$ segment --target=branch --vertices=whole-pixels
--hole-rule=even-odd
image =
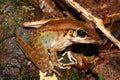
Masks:
[[[82,12],[82,15],[86,17],[88,20],[93,21],[96,25],[106,36],[108,38],[117,46],[118,46],[119,50],[120,48],[120,43],[110,32],[106,29],[105,28],[103,24],[103,21],[100,19],[94,16],[90,13],[88,12],[81,6],[76,2],[73,0],[66,0],[66,2],[79,12]]]

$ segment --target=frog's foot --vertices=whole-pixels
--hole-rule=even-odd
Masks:
[[[65,63],[58,62],[58,64],[54,65],[57,67],[61,69],[70,69],[72,65],[75,65],[75,63],[69,63],[63,64]]]
[[[68,66],[66,65],[70,66],[69,65],[77,64],[77,60],[72,56],[71,51],[66,51],[62,56],[59,60],[58,58],[58,62],[61,62],[64,58],[67,54],[67,56],[70,62],[65,64],[61,63],[61,64],[65,66],[65,65]]]
[[[59,63],[59,67],[63,69],[69,69],[71,66],[77,64],[75,63]]]

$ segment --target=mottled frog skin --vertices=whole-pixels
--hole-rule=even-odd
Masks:
[[[31,60],[42,72],[48,72],[53,70],[55,65],[59,67],[60,64],[59,64],[57,56],[57,52],[66,49],[66,47],[67,47],[73,44],[82,43],[88,44],[91,43],[98,43],[100,40],[99,36],[94,29],[90,28],[85,25],[85,22],[81,22],[73,19],[69,19],[65,18],[67,19],[53,20],[49,21],[41,26],[42,27],[35,28],[31,33],[30,40],[31,44],[29,45],[18,36],[16,36],[16,42],[17,42],[19,46],[25,54],[27,58]]]

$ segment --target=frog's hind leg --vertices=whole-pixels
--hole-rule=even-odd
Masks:
[[[23,38],[22,40],[18,35],[17,37],[16,35],[15,40],[17,44],[20,48],[25,54],[25,56],[29,59],[31,59],[32,55],[36,53],[35,52],[24,40],[23,42]]]
[[[16,36],[15,39],[18,45],[24,53],[28,59],[29,59],[40,69],[42,69],[40,70],[44,72],[49,68],[45,68],[49,66],[48,65],[49,63],[47,62],[43,63],[45,62],[41,60],[41,58],[42,56],[36,53],[36,51],[32,48],[31,47],[30,45],[29,45],[18,36]],[[47,64],[47,63],[48,63],[48,64]]]
[[[66,64],[76,64],[77,62],[77,60],[73,57],[71,53],[73,52],[70,51],[65,51],[62,55],[62,57],[58,59],[59,62],[63,60],[65,58],[63,57],[67,55],[67,56],[69,60],[71,62]]]
[[[50,70],[54,67],[53,66],[51,63],[50,57],[48,53],[49,53],[48,50],[46,46],[41,38],[40,34],[41,35],[42,34],[36,33],[38,34],[34,34],[30,37],[31,43],[32,48],[36,51],[36,55],[38,55],[40,59],[38,59],[42,62],[41,67],[45,67],[42,69]]]

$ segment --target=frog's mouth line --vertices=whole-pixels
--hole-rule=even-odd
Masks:
[[[94,40],[86,39],[74,38],[75,39],[70,39],[71,42],[77,44],[81,43],[82,44],[100,44],[100,41],[98,40]]]

